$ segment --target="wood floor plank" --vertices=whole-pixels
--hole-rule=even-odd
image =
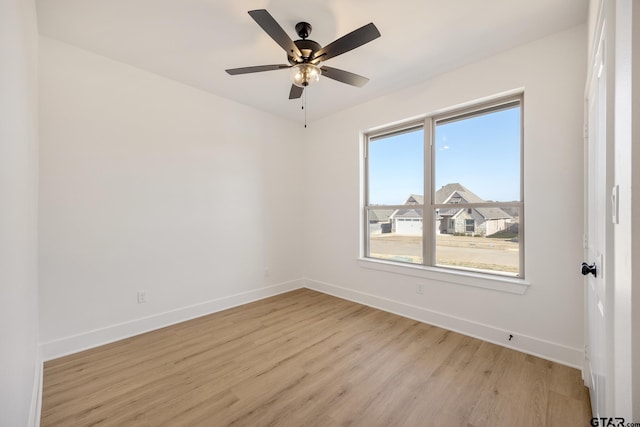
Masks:
[[[577,370],[419,322],[306,289],[301,289],[47,362],[44,371],[41,426],[225,426],[229,425],[252,426],[347,426],[535,426],[580,425],[590,419],[589,397]]]

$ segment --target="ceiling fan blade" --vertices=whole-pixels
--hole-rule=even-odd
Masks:
[[[381,35],[377,28],[373,23],[369,23],[336,40],[318,51],[313,57],[312,61],[317,60],[324,61],[344,53],[361,46],[377,38]]]
[[[301,97],[304,90],[304,88],[297,86],[292,84],[290,91],[289,98],[290,99],[297,99]]]
[[[369,80],[368,78],[343,70],[325,66],[321,67],[322,72],[322,76],[341,82],[347,84],[355,86],[360,87],[364,86]]]
[[[259,9],[257,10],[253,10],[248,12],[250,15],[267,34],[291,56],[299,60],[302,56],[301,52],[288,35],[269,13],[266,9]]]
[[[279,64],[277,65],[266,65],[258,66],[244,67],[224,70],[229,74],[234,75],[252,73],[267,71],[290,68],[292,66],[288,65]]]

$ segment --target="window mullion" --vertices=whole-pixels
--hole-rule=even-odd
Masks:
[[[433,210],[432,205],[434,203],[433,190],[433,181],[434,177],[432,160],[433,142],[433,127],[431,117],[426,117],[424,125],[424,196],[424,203],[422,212],[423,220],[423,234],[422,238],[423,254],[423,264],[429,266],[433,266],[435,257],[435,242]]]

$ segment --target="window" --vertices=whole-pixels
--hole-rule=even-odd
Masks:
[[[364,217],[364,257],[395,262],[524,278],[523,251],[522,116],[523,97],[519,95],[472,107],[429,116],[422,120],[366,134],[365,142]]]
[[[466,222],[465,227],[465,231],[470,233],[474,233],[475,231],[475,221],[472,219],[466,219],[465,222]]]

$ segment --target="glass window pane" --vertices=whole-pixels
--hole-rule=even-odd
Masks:
[[[519,253],[519,208],[506,208],[491,207],[472,209],[470,215],[467,209],[460,209],[436,210],[435,217],[436,243],[436,250],[435,257],[437,266],[463,268],[476,271],[514,275],[518,275],[520,258]]]
[[[421,264],[423,259],[422,254],[422,239],[423,235],[422,224],[422,209],[390,209],[373,207],[368,210],[368,236],[369,240],[367,256],[373,258],[412,263]]]
[[[408,131],[370,139],[368,146],[368,205],[395,205],[404,204],[411,195],[418,195],[421,200],[424,193],[423,188],[424,176],[424,132],[422,127]]]
[[[508,202],[521,200],[520,189],[520,158],[521,142],[520,105],[495,111],[480,113],[457,120],[446,121],[436,124],[434,157],[435,177],[435,189],[439,190],[447,186],[456,184],[472,190],[479,200],[465,200],[469,202],[492,201]],[[436,203],[445,203],[437,200]]]

